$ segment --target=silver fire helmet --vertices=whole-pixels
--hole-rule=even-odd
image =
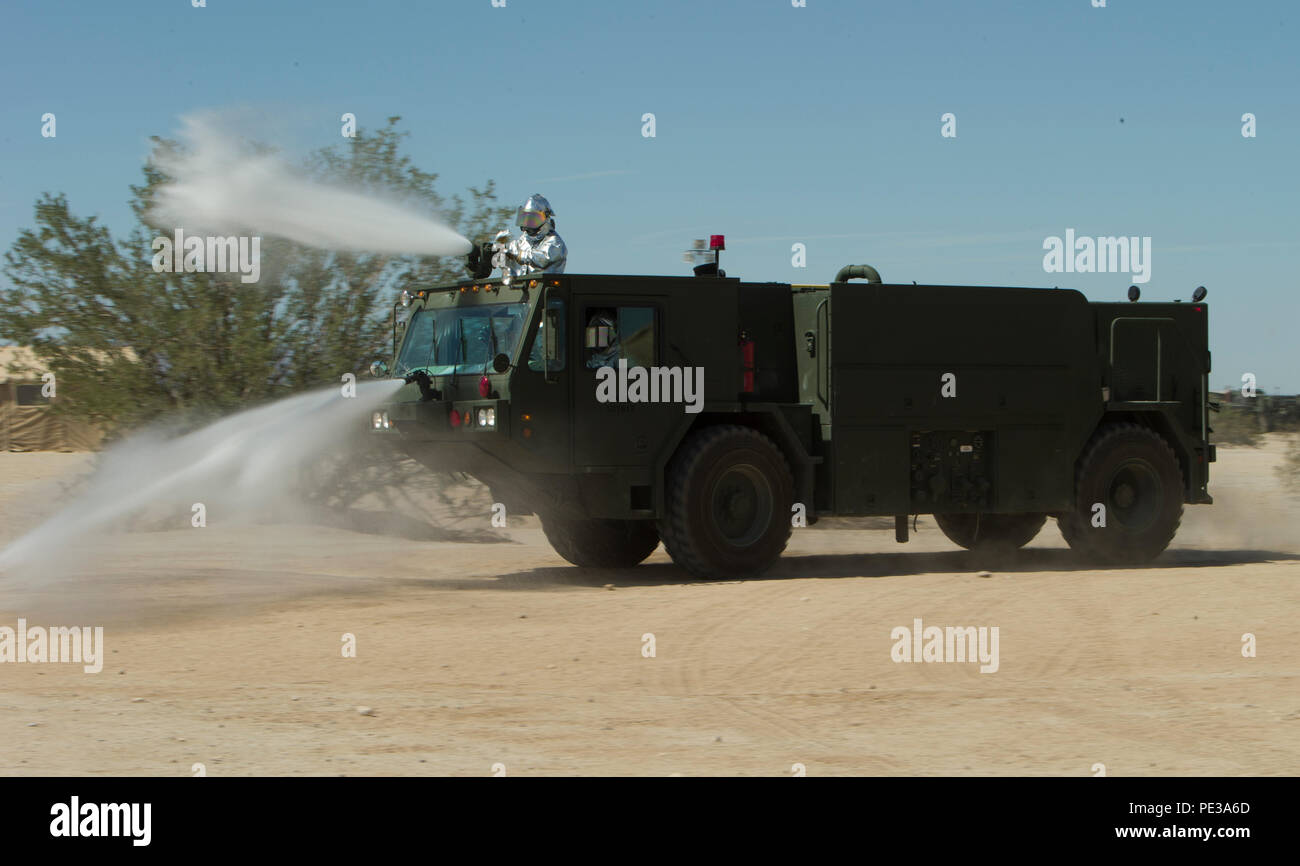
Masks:
[[[533,194],[518,208],[516,222],[519,228],[531,234],[536,234],[554,216],[554,212],[547,200],[539,194]]]

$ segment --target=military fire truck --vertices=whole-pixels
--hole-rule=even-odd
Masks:
[[[394,356],[374,364],[372,373],[406,382],[370,419],[370,427],[433,471],[464,470],[483,482],[511,513],[535,513],[555,551],[578,567],[627,567],[639,564],[662,542],[676,564],[698,577],[746,577],[765,571],[784,550],[794,528],[827,516],[893,516],[898,541],[907,541],[910,515],[931,515],[951,542],[974,551],[1010,550],[1027,544],[1053,516],[1071,549],[1105,562],[1143,561],[1162,553],[1178,529],[1184,503],[1209,503],[1208,466],[1215,458],[1208,422],[1208,310],[1201,287],[1188,302],[1144,302],[1090,302],[1073,289],[884,284],[871,266],[847,266],[826,285],[749,282],[727,276],[713,264],[697,267],[695,276],[550,275],[472,279],[403,297],[394,307]]]

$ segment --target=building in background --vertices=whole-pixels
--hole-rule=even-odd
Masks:
[[[1254,397],[1244,397],[1241,391],[1229,387],[1222,391],[1209,391],[1209,399],[1219,404],[1221,412],[1254,416],[1259,432],[1294,432],[1300,429],[1300,397],[1293,395],[1277,395],[1258,390]],[[1215,424],[1213,414],[1210,420],[1211,428]]]
[[[28,346],[0,346],[0,451],[88,451],[98,449],[103,434],[93,427],[54,410],[54,404],[59,401],[56,387],[54,400],[44,396],[43,369],[36,355]]]

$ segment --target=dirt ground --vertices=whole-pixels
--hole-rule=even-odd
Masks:
[[[1017,560],[988,567],[953,547],[925,517],[906,547],[884,529],[799,529],[776,569],[759,580],[697,583],[673,567],[661,549],[636,570],[584,572],[561,561],[532,522],[494,533],[480,502],[468,500],[461,525],[483,526],[483,543],[415,540],[312,526],[221,526],[130,533],[62,577],[17,586],[0,575],[0,625],[103,625],[107,661],[98,675],[73,664],[0,664],[0,774],[102,775],[212,775],[790,775],[801,764],[808,775],[1094,775],[1101,763],[1108,775],[1300,775],[1300,503],[1282,495],[1273,471],[1285,443],[1272,435],[1261,449],[1220,449],[1211,487],[1217,505],[1189,507],[1175,545],[1150,568],[1092,570],[1076,563],[1052,521]],[[53,507],[61,485],[88,465],[87,454],[0,454],[0,542],[9,542]],[[896,663],[890,631],[918,618],[927,625],[999,627],[999,669],[986,675],[971,663]],[[356,658],[342,657],[344,633],[356,636]],[[1256,636],[1258,657],[1242,657],[1246,633]]]

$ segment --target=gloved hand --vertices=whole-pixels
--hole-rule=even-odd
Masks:
[[[511,241],[512,239],[509,230],[501,230],[495,236],[492,248],[495,254],[493,257],[493,263],[495,267],[503,267],[503,264],[498,260],[506,258],[515,259],[517,258],[512,248]]]

